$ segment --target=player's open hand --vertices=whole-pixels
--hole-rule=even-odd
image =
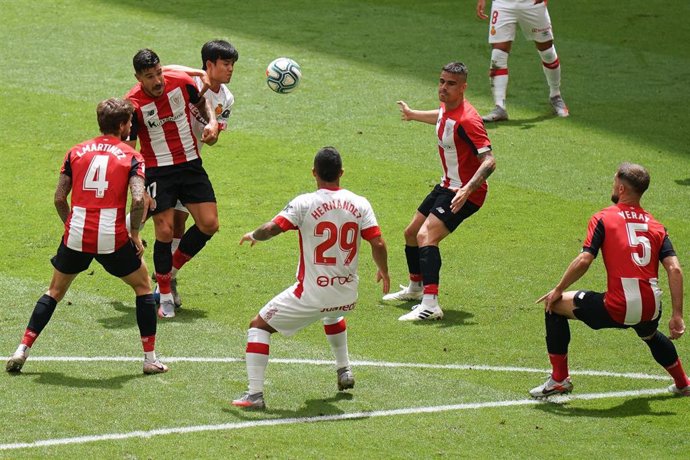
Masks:
[[[407,103],[401,100],[402,101],[396,101],[399,106],[401,113],[401,119],[405,121],[409,121],[413,118],[411,118],[412,111],[409,107]]]
[[[387,294],[390,290],[390,280],[388,272],[384,273],[380,270],[378,270],[376,274],[376,281],[377,283],[382,281],[382,289],[384,294]]]
[[[453,213],[457,214],[464,205],[467,200],[469,193],[465,188],[455,189],[455,195],[451,201],[451,205],[450,208]]]
[[[252,244],[249,246],[254,246],[257,242],[257,240],[253,238],[253,231],[247,233],[243,235],[239,243],[241,245],[246,242],[250,242]]]
[[[144,253],[145,249],[143,243],[138,234],[136,235],[131,235],[130,238],[135,247],[136,252],[137,256],[141,259]]]
[[[476,14],[478,18],[484,20],[488,19],[488,17],[485,13],[485,0],[478,0],[476,10]]]
[[[669,323],[670,338],[673,340],[680,338],[684,334],[685,330],[685,326],[684,321],[682,317],[673,315],[670,320]]]

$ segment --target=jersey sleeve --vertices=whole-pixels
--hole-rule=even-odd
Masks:
[[[669,236],[666,234],[663,241],[659,254],[659,259],[661,262],[664,258],[672,256],[677,256]]]
[[[71,154],[72,150],[69,150],[65,155],[60,171],[61,174],[64,174],[71,178],[72,177],[71,158]]]
[[[129,176],[130,178],[134,176],[138,176],[144,178],[145,178],[145,165],[143,157],[137,152],[132,156],[131,165]]]
[[[225,89],[226,93],[226,101],[225,105],[221,109],[221,113],[217,115],[217,119],[219,126],[221,130],[226,130],[228,125],[228,121],[232,113],[232,109],[234,102],[234,96],[229,90]]]
[[[138,114],[136,110],[135,110],[132,116],[130,132],[126,140],[129,141],[135,141],[137,140],[139,125],[138,118]]]
[[[362,198],[362,217],[360,235],[361,233],[362,238],[368,241],[377,237],[382,234],[377,222],[372,206],[365,198]]]
[[[596,258],[604,240],[605,232],[603,220],[603,216],[596,214],[589,220],[588,233],[585,241],[583,244],[582,252],[587,252],[591,254]]]
[[[299,196],[288,203],[285,207],[272,221],[281,227],[283,231],[291,230],[299,228],[302,224],[305,212],[305,201],[302,197],[304,196]]]
[[[470,144],[477,155],[489,152],[492,150],[491,143],[482,120],[479,116],[465,118],[463,122],[458,124],[458,135],[466,140]]]

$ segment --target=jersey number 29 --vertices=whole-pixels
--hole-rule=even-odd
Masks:
[[[355,257],[357,253],[357,239],[359,228],[357,222],[346,222],[339,229],[333,222],[327,221],[321,221],[316,226],[314,231],[316,236],[322,236],[326,235],[326,240],[319,244],[315,249],[315,263],[325,265],[335,265],[338,259],[332,255],[325,254],[333,247],[338,245],[340,250],[347,253],[344,261],[344,265],[349,265]]]

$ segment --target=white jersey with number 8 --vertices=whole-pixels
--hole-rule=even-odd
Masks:
[[[300,257],[296,275],[297,281],[290,291],[304,304],[318,306],[342,306],[356,301],[358,281],[357,269],[361,238],[369,240],[381,235],[373,210],[368,200],[345,189],[322,189],[315,192],[301,195],[293,200],[272,220],[284,230],[296,229],[299,231]]]

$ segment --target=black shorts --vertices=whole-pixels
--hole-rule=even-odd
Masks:
[[[659,320],[661,316],[661,311],[655,320],[642,322],[634,325],[627,325],[616,322],[610,316],[604,304],[604,294],[591,291],[580,290],[576,292],[574,299],[575,308],[573,312],[576,318],[595,330],[607,328],[617,328],[622,329],[633,328],[639,337],[647,337],[653,334],[658,328]]]
[[[468,201],[467,200],[457,214],[453,213],[450,208],[451,202],[455,195],[454,192],[437,184],[420,205],[417,210],[426,217],[432,213],[443,222],[447,229],[452,233],[462,222],[480,209],[480,207]]]
[[[174,207],[178,200],[184,205],[192,203],[216,202],[215,194],[209,178],[202,165],[201,158],[184,163],[173,165],[146,169],[146,184],[148,193],[154,201],[155,207],[149,214],[155,214]]]
[[[94,258],[102,265],[107,272],[116,277],[124,277],[138,270],[142,264],[141,259],[137,256],[134,244],[130,241],[114,252],[109,254],[94,254],[77,251],[69,248],[61,241],[57,253],[51,260],[52,265],[59,271],[65,274],[77,274],[87,269]]]

